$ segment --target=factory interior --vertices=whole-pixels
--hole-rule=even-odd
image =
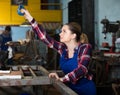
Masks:
[[[56,72],[61,78],[65,75],[61,69],[59,63],[60,62],[59,57],[60,57],[59,53],[52,48],[50,48],[45,44],[43,40],[39,39],[39,38],[34,31],[31,24],[24,18],[23,14],[19,13],[19,9],[22,8],[27,9],[35,20],[43,27],[47,34],[55,40],[60,42],[60,34],[62,26],[67,23],[72,22],[77,22],[81,27],[82,33],[86,34],[88,38],[89,43],[92,47],[92,54],[90,58],[89,64],[89,68],[93,76],[93,82],[95,83],[96,91],[96,95],[120,95],[120,14],[120,0],[0,0],[0,59],[0,95],[80,95],[70,88],[63,82],[56,80],[53,78],[48,77],[49,73],[53,73]],[[12,39],[11,41],[5,42],[5,46],[7,46],[7,50],[2,52],[2,43],[1,36],[7,28],[5,27],[9,25],[11,34],[10,35]]]

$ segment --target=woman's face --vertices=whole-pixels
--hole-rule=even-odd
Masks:
[[[61,33],[59,34],[60,36],[60,42],[67,43],[69,43],[73,38],[74,33],[73,35],[72,33],[69,29],[69,26],[68,25],[64,25],[61,30]]]

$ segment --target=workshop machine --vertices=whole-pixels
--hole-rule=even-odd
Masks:
[[[118,33],[117,35],[118,32],[120,35],[119,31],[120,33],[119,29],[120,31],[120,21],[119,20],[115,21],[109,21],[105,16],[105,19],[102,19],[101,24],[102,22],[103,26],[102,32],[104,35],[104,39],[106,39],[106,34],[108,33],[112,33],[112,46],[108,46],[110,45],[106,42],[103,42],[102,45],[102,47],[107,48],[111,49],[110,50],[109,52],[115,52],[116,47],[115,42],[118,37]]]

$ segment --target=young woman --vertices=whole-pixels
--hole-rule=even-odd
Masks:
[[[67,85],[77,93],[80,95],[96,95],[96,88],[94,83],[92,80],[92,76],[89,74],[88,69],[88,65],[90,60],[91,52],[92,54],[92,49],[90,44],[86,44],[80,43],[81,28],[78,24],[74,22],[68,23],[64,25],[63,26],[61,30],[60,37],[60,42],[58,42],[53,39],[48,35],[47,34],[41,25],[36,22],[36,21],[30,14],[27,10],[23,9],[21,9],[21,12],[24,13],[24,17],[30,22],[32,27],[34,31],[38,36],[47,46],[56,50],[57,50],[60,55],[60,66],[63,71],[65,74],[65,76],[64,77],[60,77],[55,73],[51,73],[50,72],[49,77],[54,77],[58,80],[65,83]]]

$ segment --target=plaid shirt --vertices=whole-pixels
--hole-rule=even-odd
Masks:
[[[88,70],[87,68],[90,60],[90,56],[92,51],[91,45],[89,44],[82,44],[80,43],[77,49],[76,47],[76,50],[78,50],[78,59],[77,57],[78,63],[78,67],[71,72],[67,74],[63,77],[63,82],[67,82],[71,81],[72,83],[76,83],[77,81],[78,80],[83,77],[86,77],[91,80],[92,78],[92,76],[88,75]],[[43,29],[41,25],[36,22],[34,18],[30,23],[31,23],[33,30],[34,31],[35,31],[37,35],[47,46],[56,50],[57,50],[60,55],[62,55],[63,50],[66,50],[67,52],[66,58],[68,58],[68,51],[66,45],[60,42],[55,41],[55,40],[48,35],[47,35],[45,30]]]

